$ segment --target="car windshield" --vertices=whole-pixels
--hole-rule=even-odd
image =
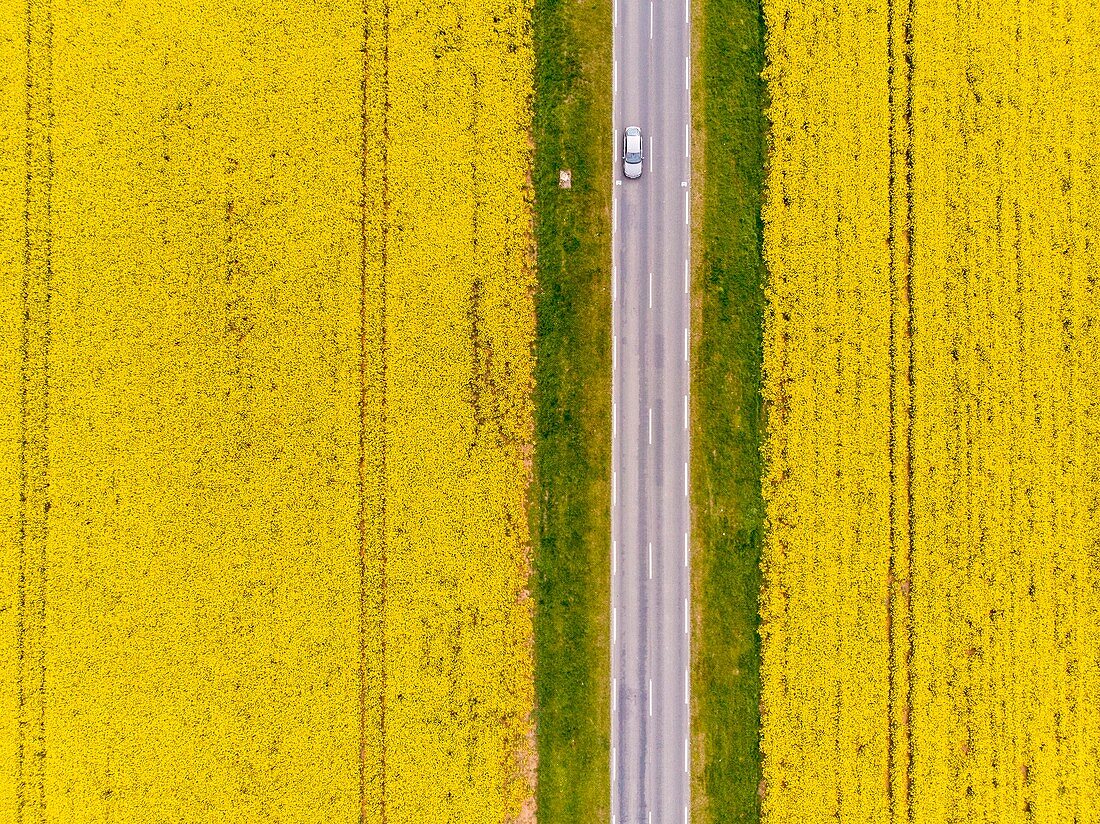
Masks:
[[[641,152],[627,152],[626,157],[626,161],[629,163],[639,163],[641,160]]]

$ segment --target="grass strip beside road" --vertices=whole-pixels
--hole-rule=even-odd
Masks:
[[[764,524],[761,451],[764,423],[760,391],[765,268],[762,260],[760,211],[766,149],[765,86],[762,80],[764,25],[758,0],[697,0],[694,19],[695,65],[693,112],[696,135],[693,151],[696,201],[701,198],[702,220],[693,227],[693,326],[694,330],[693,405],[694,630],[693,635],[693,822],[759,822],[761,767],[759,745],[759,563]]]
[[[534,182],[538,280],[537,311],[534,480],[531,495],[531,523],[534,557],[536,718],[539,762],[537,801],[540,824],[590,824],[609,821],[609,718],[610,366],[611,0],[535,0],[533,17],[536,64],[533,133],[535,144]],[[563,168],[572,171],[572,188],[559,188],[558,175]]]

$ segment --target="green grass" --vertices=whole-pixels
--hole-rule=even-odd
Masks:
[[[694,325],[697,330],[693,378],[694,417],[693,438],[695,566],[693,584],[696,613],[693,672],[696,822],[756,822],[760,820],[759,687],[759,564],[764,514],[761,491],[763,416],[760,392],[764,269],[762,260],[760,207],[766,149],[765,86],[760,77],[763,61],[763,23],[758,0],[697,0],[694,29],[696,42],[694,121],[699,134],[696,171],[701,173],[702,222],[695,229]]]
[[[535,408],[536,424],[531,516],[534,556],[536,721],[539,762],[537,799],[539,824],[590,824],[609,821],[609,613],[610,475],[610,129],[611,83],[610,0],[535,0],[533,17],[536,59],[533,135],[535,141],[534,184],[538,274]],[[572,170],[572,189],[558,189],[558,170]]]

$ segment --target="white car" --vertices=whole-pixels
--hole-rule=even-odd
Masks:
[[[627,178],[636,179],[641,176],[643,156],[642,147],[643,143],[641,129],[635,125],[626,129],[624,137],[623,159],[624,163],[624,173]]]

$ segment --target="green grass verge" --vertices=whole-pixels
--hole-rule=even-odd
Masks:
[[[533,134],[535,143],[534,180],[538,278],[535,407],[536,421],[531,520],[534,554],[536,724],[539,762],[537,798],[539,824],[591,824],[609,821],[609,734],[610,352],[610,214],[611,0],[535,0],[533,21],[536,62]],[[560,169],[572,170],[572,189],[558,188]]]
[[[697,132],[695,163],[703,216],[693,238],[694,274],[693,466],[694,552],[693,723],[696,756],[693,783],[697,822],[756,822],[760,820],[759,685],[759,566],[764,512],[761,494],[763,415],[760,395],[764,268],[762,260],[760,207],[766,149],[765,86],[761,78],[764,28],[759,0],[696,0],[694,32],[695,46],[694,122]]]

